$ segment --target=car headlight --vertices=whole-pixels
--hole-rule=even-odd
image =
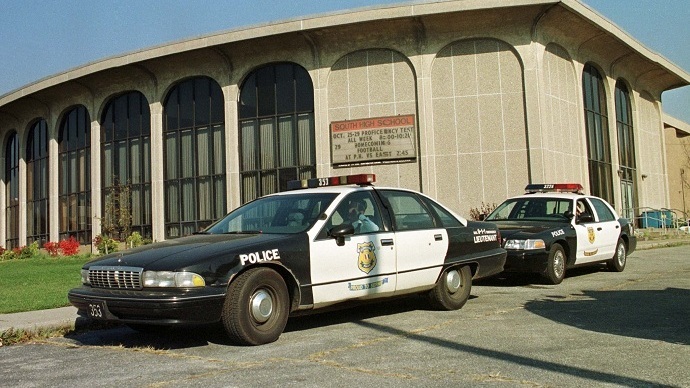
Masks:
[[[143,277],[144,287],[173,287],[184,288],[201,287],[205,286],[205,280],[200,275],[190,272],[155,271],[143,271]]]
[[[89,272],[89,270],[87,269],[81,269],[81,280],[82,284],[86,285],[90,285]]]
[[[526,250],[545,249],[545,244],[543,240],[539,239],[530,239],[522,240],[510,239],[506,241],[504,248],[507,250]]]

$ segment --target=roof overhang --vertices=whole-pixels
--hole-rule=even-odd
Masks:
[[[673,129],[676,133],[676,137],[681,138],[685,137],[690,136],[690,124],[680,120],[667,114],[664,114],[663,119],[664,125],[664,129]]]
[[[79,82],[100,72],[110,71],[129,66],[144,68],[141,64],[154,59],[206,49],[214,49],[221,46],[239,42],[285,34],[334,29],[354,24],[373,23],[383,20],[415,19],[423,24],[425,19],[439,15],[471,11],[485,11],[517,7],[535,13],[531,16],[534,21],[533,32],[560,29],[561,35],[563,26],[578,27],[577,34],[568,35],[569,43],[582,50],[592,52],[605,59],[611,71],[619,66],[636,70],[635,78],[631,81],[638,85],[648,86],[653,94],[660,95],[663,91],[690,85],[690,74],[638,42],[614,24],[577,0],[548,1],[544,0],[441,0],[370,7],[327,14],[316,15],[241,28],[161,45],[103,59],[47,77],[0,96],[0,108],[24,97],[38,94],[58,85],[63,86],[71,81]]]

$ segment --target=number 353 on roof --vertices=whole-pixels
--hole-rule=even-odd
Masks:
[[[416,140],[417,136],[415,115],[391,116],[331,122],[330,127],[332,164],[336,167],[345,167],[355,165],[389,163],[412,161],[416,159]]]

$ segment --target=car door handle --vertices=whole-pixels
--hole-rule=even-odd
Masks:
[[[615,228],[618,229],[621,227],[618,225],[616,225]]]
[[[435,241],[442,241],[443,239],[442,235],[440,234],[435,234],[434,237]]]
[[[380,242],[382,246],[390,246],[394,245],[394,243],[393,239],[381,239]]]
[[[598,227],[597,230],[597,231],[601,231],[602,229],[602,227]]]

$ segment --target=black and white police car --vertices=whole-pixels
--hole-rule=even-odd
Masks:
[[[221,322],[230,338],[236,343],[253,345],[274,342],[283,331],[289,316],[345,302],[427,292],[435,308],[449,310],[461,308],[469,298],[472,280],[502,273],[507,253],[500,245],[500,234],[494,224],[466,220],[424,195],[410,190],[373,187],[373,173],[289,182],[289,188],[307,188],[264,196],[240,207],[198,234],[108,255],[85,264],[82,270],[82,287],[69,290],[68,298],[84,317],[122,322],[137,330],[150,331],[162,325]]]
[[[636,238],[633,232],[633,226],[627,219],[619,217],[614,209],[604,199],[583,194],[583,187],[575,182],[562,184],[531,184],[526,187],[526,194],[508,199],[501,204],[484,219],[499,226],[503,241],[503,247],[509,252],[505,267],[506,272],[534,272],[542,274],[546,281],[551,284],[560,284],[564,277],[566,269],[581,265],[605,262],[610,270],[620,272],[625,268],[627,255],[636,249]]]

